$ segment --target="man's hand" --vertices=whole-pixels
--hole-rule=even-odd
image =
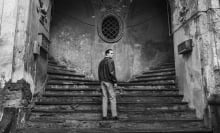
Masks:
[[[114,83],[114,87],[117,87],[117,85],[118,84]]]

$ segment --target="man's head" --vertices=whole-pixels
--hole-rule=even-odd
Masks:
[[[109,49],[105,51],[105,56],[108,57],[113,57],[114,53],[112,49]]]

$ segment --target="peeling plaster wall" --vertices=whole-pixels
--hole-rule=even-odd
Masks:
[[[219,64],[215,60],[215,53],[216,49],[215,45],[216,43],[214,38],[214,34],[210,28],[212,24],[210,14],[210,8],[213,8],[215,2],[212,0],[184,0],[182,1],[177,0],[171,1],[172,9],[172,19],[174,39],[175,62],[178,87],[183,95],[184,93],[184,100],[188,102],[191,108],[195,108],[197,112],[197,116],[202,119],[205,114],[205,110],[207,107],[207,96],[214,91],[215,85],[214,72],[215,64]],[[193,51],[190,53],[182,55],[178,55],[177,45],[189,39],[193,39]]]
[[[168,25],[166,3],[159,0],[153,0],[149,1],[143,0],[138,0],[129,5],[125,6],[120,5],[114,10],[122,17],[124,24],[124,31],[122,39],[115,43],[105,43],[99,36],[97,32],[97,24],[103,12],[106,11],[106,7],[101,5],[97,1],[84,0],[80,1],[67,1],[63,2],[55,1],[55,11],[53,17],[51,32],[51,37],[50,54],[60,63],[77,70],[79,72],[85,74],[92,79],[97,79],[97,72],[98,64],[104,56],[104,51],[109,48],[113,48],[115,52],[114,61],[115,59],[117,77],[121,81],[127,81],[132,75],[137,74],[154,66],[162,62],[173,60],[173,50],[172,43],[169,42],[168,33],[169,35]]]
[[[14,39],[15,32],[17,13],[17,0],[10,0],[6,2],[5,0],[0,0],[0,50],[1,48],[0,57],[0,61],[1,59],[0,65],[0,69],[1,81],[4,80],[8,81],[10,78],[11,80],[12,66],[13,53]]]
[[[1,49],[0,56],[0,99],[0,120],[1,120],[3,113],[3,103],[2,105],[3,99],[3,91],[4,83],[11,79],[12,69],[13,52],[14,40],[15,31],[17,14],[17,0],[6,0],[0,0],[0,51]]]
[[[30,4],[31,9],[29,13],[29,22],[28,31],[27,42],[25,47],[24,64],[25,75],[25,79],[27,79],[31,86],[31,90],[33,94],[41,93],[44,89],[44,87],[47,77],[47,53],[41,49],[40,50],[39,54],[34,55],[34,43],[35,41],[39,43],[39,45],[41,45],[39,42],[38,37],[39,33],[43,33],[48,40],[50,39],[49,35],[50,17],[50,9],[48,10],[47,17],[47,24],[43,25],[39,22],[40,14],[37,10],[40,7],[39,0],[32,0],[31,5]],[[51,1],[49,0],[41,0],[44,4],[45,5],[49,7],[52,6]]]

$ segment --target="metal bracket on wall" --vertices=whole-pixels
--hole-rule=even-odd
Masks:
[[[42,33],[39,33],[38,36],[38,42],[41,48],[47,53],[48,53],[49,49],[50,40]]]
[[[188,39],[190,40],[187,40],[178,45],[178,53],[181,54],[185,54],[191,52],[192,50],[193,45],[191,44],[193,43],[192,39]]]

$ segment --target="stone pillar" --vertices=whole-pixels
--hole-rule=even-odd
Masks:
[[[3,98],[3,94],[2,96],[4,84],[5,81],[9,81],[9,79],[11,79],[12,68],[13,54],[14,40],[15,30],[17,18],[17,6],[18,0],[0,0],[0,86],[1,84],[0,91],[0,120],[2,119],[3,113],[3,103],[2,105]]]

